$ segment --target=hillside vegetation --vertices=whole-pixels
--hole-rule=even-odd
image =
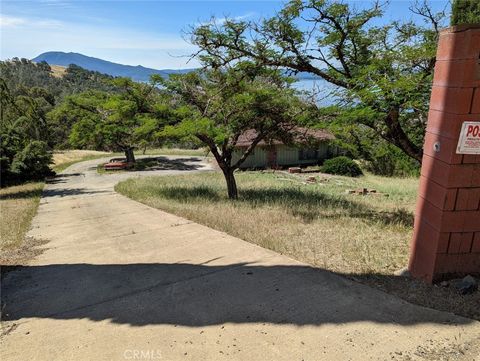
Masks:
[[[51,52],[42,53],[33,59],[34,62],[45,62],[49,64],[53,67],[53,65],[67,67],[71,64],[74,64],[87,70],[98,72],[112,76],[121,77],[128,77],[136,81],[141,81],[145,82],[149,81],[151,75],[155,74],[167,77],[171,74],[179,74],[188,72],[194,69],[177,70],[171,69],[166,69],[162,70],[144,67],[140,65],[136,66],[120,64],[97,58],[88,56],[82,54],[70,52],[70,53],[53,51]]]
[[[63,66],[57,65],[50,65],[50,66],[52,73],[53,76],[59,78],[63,77],[67,72],[67,68]]]
[[[113,78],[103,74],[88,71],[76,66],[72,65],[67,68],[57,67],[52,68],[47,63],[34,63],[28,60],[15,58],[10,61],[0,61],[0,93],[1,97],[0,136],[2,140],[0,156],[1,166],[1,178],[2,184],[32,180],[42,180],[44,176],[51,174],[50,166],[52,162],[51,151],[55,149],[68,147],[68,137],[73,123],[76,119],[68,112],[62,112],[60,105],[65,103],[73,95],[87,91],[94,91],[115,92],[119,90],[111,82]]]

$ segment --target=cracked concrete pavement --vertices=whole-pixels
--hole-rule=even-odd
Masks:
[[[114,192],[113,186],[121,180],[132,177],[132,173],[98,174],[95,169],[100,160],[74,164],[47,186],[29,235],[46,241],[44,252],[27,264],[11,269],[2,279],[3,320],[0,356],[2,360],[335,360],[404,360],[437,358],[475,360],[479,349],[480,322],[410,304],[395,297],[259,247],[223,233],[133,201]],[[134,176],[165,175],[210,170],[210,166],[201,159],[186,157],[165,157],[160,170],[137,172]]]

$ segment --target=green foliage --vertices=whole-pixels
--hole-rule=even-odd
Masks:
[[[300,115],[301,101],[296,97],[293,89],[289,88],[279,74],[275,72],[264,74],[263,70],[257,69],[260,73],[254,74],[255,70],[248,68],[246,64],[240,64],[236,67],[228,70],[215,70],[171,76],[171,79],[165,82],[168,90],[174,95],[175,113],[180,122],[165,128],[160,135],[188,140],[194,139],[214,148],[215,152],[225,151],[225,160],[228,166],[232,166],[236,169],[239,164],[232,163],[231,155],[236,144],[238,137],[246,130],[255,129],[258,134],[257,143],[261,140],[288,134],[286,127],[292,125]],[[245,68],[249,69],[248,73]]]
[[[18,178],[23,179],[40,179],[46,176],[54,174],[53,173],[49,166],[52,162],[52,155],[47,144],[42,141],[35,140],[28,143],[22,150],[15,154],[9,170],[13,174]]]
[[[15,58],[7,61],[0,61],[0,128],[1,146],[0,150],[2,183],[20,180],[37,179],[50,174],[49,167],[51,160],[50,153],[53,148],[69,147],[68,140],[73,124],[82,119],[95,120],[85,108],[74,108],[70,106],[72,100],[76,96],[71,95],[87,89],[100,89],[106,91],[118,91],[117,85],[111,83],[112,77],[88,71],[73,65],[66,69],[64,76],[59,78],[53,76],[50,66],[45,63],[34,63],[26,59]],[[100,96],[97,90],[96,96]]]
[[[26,59],[14,59],[0,62],[1,79],[0,77],[1,105],[0,111],[1,161],[2,181],[10,181],[16,179],[38,178],[46,174],[50,160],[49,153],[54,148],[67,148],[72,147],[118,151],[124,151],[127,157],[133,160],[133,150],[135,146],[159,145],[158,138],[154,135],[159,132],[165,122],[172,122],[172,113],[168,103],[157,86],[161,79],[155,75],[150,84],[137,83],[125,78],[116,78],[96,72],[91,72],[71,64],[62,76],[54,77],[49,65],[45,63],[36,64]]]
[[[349,158],[345,156],[339,156],[325,161],[322,167],[322,172],[330,174],[343,175],[345,176],[356,177],[363,175],[361,168],[354,161]]]
[[[12,60],[0,61],[0,73],[1,78],[5,83],[13,94],[15,94],[23,92],[30,88],[37,87],[48,89],[48,92],[54,97],[59,96],[62,92],[60,80],[52,76],[50,66],[46,63],[40,63],[36,64],[26,59],[13,58]]]
[[[306,105],[296,96],[287,79],[283,78],[279,72],[267,69],[248,62],[240,62],[231,67],[171,76],[164,84],[174,97],[175,113],[180,122],[166,127],[159,135],[168,138],[175,137],[184,141],[197,141],[207,146],[215,157],[226,178],[230,198],[237,198],[237,191],[233,173],[249,155],[260,141],[276,138],[288,139],[291,135],[289,131],[300,119]],[[242,148],[235,148],[239,138],[246,130],[256,130],[250,144]],[[234,157],[234,150],[241,153]]]
[[[70,95],[64,98],[63,101],[47,114],[47,120],[51,129],[51,136],[56,140],[55,144],[55,148],[60,149],[68,149],[74,144],[80,144],[80,148],[90,148],[95,149],[98,147],[94,139],[89,140],[82,143],[75,134],[80,129],[74,129],[75,124],[80,122],[84,123],[79,127],[81,130],[85,123],[94,123],[99,120],[99,116],[93,111],[106,97],[106,93],[92,90],[81,94]],[[74,140],[72,143],[70,139]]]
[[[328,123],[329,129],[336,134],[336,144],[342,149],[351,157],[355,159],[361,159],[365,169],[377,175],[390,176],[415,176],[419,174],[420,164],[395,146],[376,135],[374,131],[362,124],[359,124],[353,120],[349,120],[337,112],[337,116],[333,116]],[[354,112],[346,112],[350,115],[354,114],[357,117],[369,117],[368,113]],[[333,109],[326,109],[325,111],[328,115]]]
[[[13,93],[21,92],[22,90],[35,87],[42,88],[50,94],[52,104],[60,102],[66,96],[88,90],[114,91],[118,90],[112,82],[113,77],[97,72],[87,70],[72,64],[66,70],[63,76],[59,77],[54,77],[50,67],[46,62],[36,63],[26,59],[13,58],[12,60],[0,61],[0,69],[1,77]]]
[[[393,21],[386,25],[379,25],[377,19],[383,15],[386,6],[376,2],[369,8],[358,7],[351,4],[325,0],[292,0],[285,5],[283,9],[271,18],[255,23],[229,19],[220,26],[214,22],[197,26],[192,33],[192,40],[200,49],[199,58],[207,64],[215,68],[227,63],[234,63],[247,59],[269,67],[287,68],[297,72],[307,72],[320,77],[336,86],[336,93],[344,110],[352,112],[350,118],[372,130],[378,139],[382,139],[397,147],[410,157],[421,163],[423,140],[435,59],[436,46],[439,28],[444,24],[445,13],[433,13],[426,2],[417,2],[411,8],[412,12],[424,21],[425,25],[412,21]]]
[[[112,76],[89,71],[74,65],[69,66],[62,77],[54,77],[50,67],[46,62],[34,63],[26,59],[14,59],[0,62],[1,81],[4,89],[8,89],[9,98],[2,99],[4,106],[10,98],[10,104],[2,114],[2,121],[12,122],[21,115],[27,117],[32,126],[42,130],[44,134],[35,136],[31,139],[40,139],[46,142],[50,147],[65,148],[70,146],[67,141],[73,123],[80,118],[78,113],[72,114],[72,107],[68,107],[68,98],[75,94],[86,91],[118,92],[118,87],[112,83]],[[40,119],[42,123],[40,128],[37,123]]]
[[[36,179],[49,174],[50,150],[51,139],[46,118],[46,114],[52,107],[50,94],[42,88],[35,87],[18,89],[15,93],[9,89],[5,81],[0,78],[0,98],[1,102],[0,121],[0,132],[1,144],[0,148],[1,168],[1,180],[2,184],[18,180]]]
[[[138,83],[126,78],[117,78],[112,82],[120,90],[116,93],[94,92],[87,92],[67,98],[65,104],[66,112],[61,112],[60,116],[75,117],[71,121],[73,125],[69,139],[69,143],[75,147],[114,151],[122,151],[133,161],[133,149],[137,147],[143,147],[147,144],[156,145],[156,139],[155,134],[161,130],[166,123],[172,122],[175,118],[168,104],[168,98],[157,87],[159,80],[154,78],[150,84]]]
[[[380,175],[392,177],[405,177],[418,176],[420,172],[420,165],[414,160],[407,156],[397,148],[386,142],[380,140],[377,144],[369,146],[365,148],[364,167],[367,170],[377,175]]]
[[[114,81],[112,76],[95,71],[90,71],[82,68],[72,63],[66,70],[65,74],[60,79],[62,86],[66,89],[62,92],[65,96],[71,94],[87,91],[95,91],[116,92],[118,89]]]
[[[451,21],[451,25],[470,24],[480,24],[480,2],[477,0],[453,0],[452,5]]]

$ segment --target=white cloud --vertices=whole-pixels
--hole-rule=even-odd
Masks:
[[[180,34],[157,34],[135,31],[98,24],[87,24],[63,22],[52,19],[17,17],[2,14],[0,18],[1,34],[1,58],[23,57],[32,58],[43,52],[54,51],[78,52],[87,55],[97,57],[116,62],[133,65],[141,65],[158,68],[162,67],[177,68],[197,66],[197,61],[187,65],[187,58],[182,58],[177,56],[192,54],[196,48],[185,41]]]
[[[0,14],[0,27],[13,27],[25,24],[25,19],[17,17],[9,16],[4,15]]]
[[[43,19],[31,18],[17,17],[6,15],[0,14],[0,27],[4,28],[13,27],[19,27],[42,28],[59,28],[63,26],[63,23],[59,21],[50,19]]]

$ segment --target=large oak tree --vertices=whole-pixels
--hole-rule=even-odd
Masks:
[[[426,3],[417,3],[411,6],[412,15],[421,21],[395,21],[383,26],[378,20],[384,13],[385,6],[377,2],[367,8],[361,8],[354,4],[323,0],[292,0],[274,17],[257,22],[251,22],[231,19],[219,24],[214,21],[195,27],[192,32],[192,42],[201,48],[196,55],[207,65],[215,68],[246,59],[271,67],[290,69],[294,72],[309,72],[336,86],[338,90],[337,95],[342,101],[342,109],[346,109],[354,115],[355,122],[375,133],[380,138],[396,146],[412,158],[421,163],[423,137],[435,59],[435,54],[439,28],[443,24],[444,13],[434,13]]]
[[[179,121],[176,125],[167,126],[162,133],[163,136],[197,140],[209,148],[222,171],[226,181],[229,199],[237,198],[237,188],[234,173],[252,152],[260,141],[275,138],[281,138],[287,141],[293,136],[292,129],[305,115],[309,105],[300,99],[279,72],[266,69],[250,63],[238,63],[231,67],[225,67],[179,75],[172,75],[165,85],[174,97]],[[240,149],[235,147],[241,134],[252,129],[257,132],[248,147]],[[233,157],[235,148],[242,152],[238,158]]]
[[[116,93],[94,92],[86,92],[66,99],[67,108],[71,109],[70,115],[78,115],[77,120],[73,126],[69,141],[72,145],[82,148],[90,148],[124,152],[128,162],[135,162],[134,149],[143,144],[151,135],[160,130],[168,119],[169,108],[165,101],[164,95],[158,88],[161,78],[153,75],[149,84],[135,82],[127,78],[117,78],[111,82],[119,89]]]

